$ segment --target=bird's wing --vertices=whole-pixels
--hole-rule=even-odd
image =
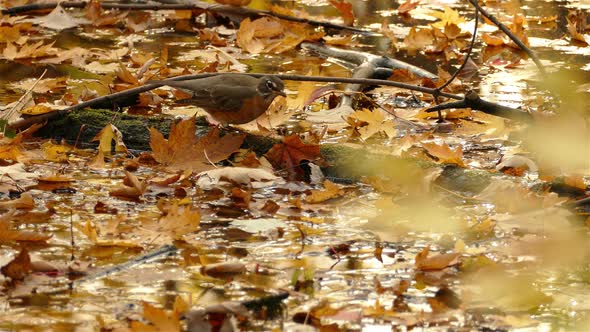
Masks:
[[[210,97],[214,105],[219,109],[230,112],[236,112],[240,111],[243,105],[243,101],[249,98],[254,97],[257,93],[256,89],[249,87],[227,86],[222,89],[217,89],[211,92]]]

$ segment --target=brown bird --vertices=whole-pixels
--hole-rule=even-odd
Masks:
[[[179,100],[202,108],[223,125],[232,124],[243,124],[254,120],[264,113],[277,95],[286,96],[283,83],[280,79],[273,76],[265,76],[257,78],[244,74],[232,73],[197,79],[181,81],[149,81],[148,83],[171,86],[191,95],[191,98]]]

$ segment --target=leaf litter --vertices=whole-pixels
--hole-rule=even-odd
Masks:
[[[587,285],[587,223],[567,207],[572,200],[587,197],[588,167],[584,163],[582,142],[588,129],[562,119],[526,132],[522,148],[512,135],[523,133],[523,128],[468,109],[443,112],[450,133],[441,130],[437,117],[405,108],[392,101],[374,98],[396,116],[387,115],[373,105],[338,120],[344,129],[317,129],[322,123],[287,120],[311,107],[321,111],[329,96],[316,97],[311,84],[301,86],[298,96],[241,130],[274,137],[272,148],[264,156],[243,150],[244,132],[222,134],[217,128],[197,135],[194,118],[175,122],[167,135],[152,127],[149,131],[151,152],[136,157],[124,143],[128,137],[117,129],[117,118],[102,129],[96,128],[97,149],[36,141],[25,131],[0,142],[3,178],[1,235],[6,260],[2,262],[3,290],[10,302],[7,316],[40,300],[62,313],[67,311],[52,293],[71,278],[131,261],[146,250],[175,243],[180,254],[147,264],[135,278],[127,271],[91,282],[100,284],[93,294],[81,289],[68,305],[96,318],[93,328],[146,331],[278,328],[280,324],[271,317],[273,299],[284,300],[282,291],[289,290],[287,327],[293,329],[304,322],[322,330],[350,330],[369,326],[410,328],[425,326],[504,329],[554,324],[588,326],[588,311],[557,306],[556,286],[566,294],[570,283]],[[87,79],[76,74],[66,79],[60,75],[43,81],[34,90],[36,103],[65,94],[61,102],[72,104],[114,90],[115,92],[139,85],[157,75],[170,76],[204,69],[226,70],[239,61],[249,61],[243,55],[264,53],[270,64],[280,52],[285,58],[304,40],[321,40],[327,31],[270,17],[242,20],[236,38],[195,25],[193,11],[165,14],[174,19],[174,29],[199,33],[198,41],[188,41],[188,48],[210,44],[217,48],[207,58],[191,58],[192,63],[177,63],[176,49],[140,52],[131,41],[115,51],[90,49],[90,47],[64,49],[51,34],[30,38],[45,28],[81,32],[91,26],[100,33],[89,33],[97,41],[101,33],[117,34],[115,27],[132,33],[148,30],[158,24],[151,14],[105,10],[92,1],[84,14],[58,6],[52,13],[34,20],[38,25],[2,17],[2,59],[22,63],[67,64],[84,70]],[[463,57],[470,33],[464,29],[468,17],[453,8],[407,1],[398,10],[395,33],[387,33],[393,49],[437,59],[439,82],[422,80],[407,73],[395,72],[392,79],[438,86],[455,70],[449,63]],[[375,159],[354,160],[350,169],[370,167],[380,171],[361,182],[310,176],[310,170],[329,165],[321,150],[334,144],[416,160],[429,166],[425,169]],[[481,36],[483,59],[477,62],[485,71],[505,71],[503,75],[523,73],[522,62],[512,43],[495,30]],[[447,174],[463,167],[466,175],[492,177],[488,184],[477,191],[462,186],[450,187],[444,184]],[[541,33],[531,28],[531,17],[509,11],[500,18],[525,42],[529,34]],[[573,43],[585,44],[585,25],[583,12],[568,15],[567,30]],[[348,25],[358,20],[355,7],[345,1],[330,1],[337,14],[333,19]],[[403,19],[426,12],[434,20],[429,26],[407,27],[405,36],[397,35]],[[37,254],[48,264],[69,260],[72,250],[82,267],[34,268]],[[150,114],[159,112],[162,102],[146,94],[140,106]],[[429,98],[418,93],[381,88],[397,98]],[[399,127],[398,116],[426,128],[424,133]],[[307,62],[295,57],[279,71],[309,71],[298,67]],[[57,327],[61,322],[53,311],[41,310],[40,316]],[[475,81],[456,82],[448,88],[459,93]],[[523,101],[523,107],[540,107],[545,101],[531,98]],[[135,304],[132,310],[111,314],[118,304]],[[573,193],[569,199],[550,190],[567,187]],[[274,7],[273,11],[304,16],[295,10]],[[12,86],[16,90],[29,89],[25,79]],[[581,318],[570,320],[559,313],[564,310]],[[351,284],[364,295],[361,297],[350,295]],[[394,32],[380,17],[375,24]],[[75,326],[83,323],[77,317],[67,321]],[[328,72],[335,64],[325,62],[321,65]],[[280,125],[288,121],[293,125],[286,132]],[[563,149],[564,142],[574,143],[575,149]],[[61,275],[53,276],[46,271],[60,270]],[[565,302],[582,299],[572,294]],[[158,271],[179,272],[158,276]],[[533,17],[552,17],[540,12]]]

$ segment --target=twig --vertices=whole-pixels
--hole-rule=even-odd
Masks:
[[[156,4],[124,3],[114,2],[101,2],[101,7],[105,9],[138,10],[187,10],[200,9],[221,14],[230,14],[250,17],[273,16],[284,20],[335,29],[352,31],[363,34],[376,34],[375,32],[353,27],[327,22],[286,15],[265,10],[261,10],[249,8],[226,5],[220,5],[207,3],[200,1],[192,1],[191,3],[181,4],[164,4],[160,3]],[[37,10],[43,10],[52,9],[56,7],[58,3],[39,3],[3,9],[0,12],[5,15],[14,15]],[[84,8],[88,3],[84,1],[68,1],[59,3],[61,7],[66,8]]]
[[[426,112],[439,112],[446,109],[457,108],[470,108],[473,110],[478,110],[488,114],[490,114],[501,117],[519,120],[521,121],[528,122],[532,120],[531,114],[525,111],[489,102],[481,99],[477,93],[472,91],[465,95],[466,96],[462,100],[439,104],[426,110]]]
[[[459,68],[444,84],[437,88],[438,91],[441,91],[451,83],[458,75],[463,69],[467,63],[471,55],[475,42],[477,34],[479,19],[479,14],[476,8],[475,13],[475,21],[473,34],[472,38],[467,54],[466,54],[463,62]],[[477,0],[473,0],[476,2],[477,4]]]
[[[439,93],[436,89],[387,80],[375,79],[366,79],[335,77],[327,77],[281,74],[277,75],[257,73],[249,73],[248,75],[255,77],[274,76],[284,80],[299,81],[308,81],[333,83],[337,82],[342,83],[350,83],[381,86],[391,86],[409,90],[417,91],[458,100],[464,99],[464,97],[459,95],[442,92]],[[35,123],[41,123],[64,115],[72,111],[83,109],[89,107],[106,102],[115,103],[117,99],[134,95],[154,89],[164,85],[149,83],[148,84],[92,99],[55,112],[47,113],[19,120],[9,125],[10,128],[17,130],[25,128]],[[223,73],[202,73],[200,74],[178,76],[167,80],[173,81],[186,80],[210,77],[217,75],[223,75]],[[502,107],[504,112],[495,115],[511,118],[510,111],[518,112],[522,111],[508,107],[497,105]],[[479,99],[492,106],[496,104]],[[520,116],[516,115],[517,119]]]
[[[22,109],[21,103],[26,103],[26,100],[28,96],[29,96],[40,81],[45,75],[47,73],[47,69],[45,69],[41,75],[37,79],[29,89],[21,96],[13,107],[1,116],[1,118],[10,121],[10,119],[14,114],[16,112],[20,112]]]
[[[488,12],[478,4],[477,0],[468,0],[481,14],[492,22],[501,30],[518,46],[529,55],[529,56],[534,62],[543,76],[546,76],[546,72],[544,67],[540,60],[534,51],[528,47],[516,36],[510,31],[510,29],[496,19],[493,15]]]

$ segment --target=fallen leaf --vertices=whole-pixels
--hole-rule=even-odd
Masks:
[[[20,253],[12,260],[7,264],[1,267],[0,271],[3,275],[12,279],[13,280],[23,280],[32,270],[30,257],[26,248],[22,248]]]
[[[410,55],[414,55],[417,51],[422,49],[428,46],[433,44],[434,40],[434,36],[431,29],[427,29],[423,28],[416,29],[415,27],[412,27],[408,35],[404,38],[403,42],[405,46],[407,51]]]
[[[428,257],[429,255],[429,247],[425,247],[421,252],[416,255],[415,260],[415,265],[417,269],[425,271],[434,270],[441,270],[451,266],[459,264],[459,257],[462,255],[459,253],[454,253],[440,254]]]
[[[217,263],[203,266],[200,270],[201,274],[212,277],[222,279],[230,279],[234,277],[246,273],[246,266],[241,263]]]
[[[302,161],[318,162],[318,161],[322,162],[322,159],[319,145],[311,144],[307,145],[303,143],[298,135],[291,135],[283,139],[283,143],[275,144],[265,155],[274,168],[281,171],[286,171],[290,180],[302,175],[304,172],[301,167]]]
[[[17,199],[5,201],[1,201],[0,204],[0,209],[33,209],[35,205],[34,199],[30,193],[22,193],[20,197]]]
[[[452,24],[459,25],[465,22],[465,20],[459,13],[459,12],[447,6],[444,7],[444,12],[436,11],[432,11],[428,14],[441,20],[430,25],[434,27],[439,28],[444,28],[448,24]]]
[[[215,2],[226,5],[237,6],[246,6],[252,1],[250,0],[215,0]]]
[[[353,128],[360,135],[361,139],[365,140],[380,132],[386,133],[387,137],[392,138],[396,136],[395,126],[392,120],[386,118],[380,110],[371,111],[367,109],[362,109],[351,114],[346,120]]]
[[[44,176],[39,177],[38,180],[40,182],[61,183],[66,183],[75,181],[73,178],[63,175],[55,173],[50,175]]]
[[[127,183],[123,184],[111,189],[108,193],[112,196],[116,196],[136,199],[143,195],[146,192],[148,184],[147,184],[146,180],[140,181],[136,176],[129,172],[125,170],[126,177],[125,179]]]
[[[109,123],[104,127],[101,130],[91,141],[99,141],[99,145],[98,150],[106,155],[110,155],[112,151],[112,142],[116,143],[114,149],[115,153],[120,152],[129,153],[123,141],[123,137],[121,131],[113,125]]]
[[[275,184],[282,179],[281,178],[264,169],[256,168],[234,167],[224,167],[198,173],[196,177],[197,179],[197,187],[205,189],[211,189],[222,185],[220,182],[224,181],[240,185],[253,185],[253,182],[257,182],[256,187],[266,186]]]
[[[417,1],[407,0],[403,3],[397,8],[398,14],[402,15],[406,15],[410,13],[409,12],[417,7],[420,3],[420,1]]]
[[[501,46],[505,44],[504,39],[501,37],[495,36],[488,33],[483,33],[482,36],[481,36],[484,43],[489,46]]]
[[[436,158],[439,163],[443,163],[454,164],[461,167],[466,167],[462,159],[462,147],[459,145],[456,150],[453,151],[446,143],[439,145],[435,143],[427,143],[423,142],[422,146],[427,150],[428,154]]]
[[[150,325],[135,321],[131,321],[131,330],[139,332],[170,332],[181,331],[180,316],[175,313],[168,313],[163,309],[157,308],[146,302],[143,302],[143,318],[152,324]]]
[[[158,162],[167,166],[172,169],[192,169],[196,172],[215,167],[210,163],[215,163],[225,159],[238,150],[246,135],[227,134],[220,138],[218,128],[211,129],[206,136],[199,138],[194,135],[196,129],[193,117],[172,125],[170,132],[169,138],[165,139],[161,133],[154,128],[150,128],[150,146],[152,149],[154,157]]]
[[[9,221],[0,221],[0,243],[9,243],[13,241],[22,242],[43,242],[49,239],[52,235],[47,235],[30,231],[22,231],[12,230]]]
[[[88,24],[89,22],[86,18],[76,18],[70,15],[61,5],[57,5],[48,15],[42,17],[31,19],[30,21],[46,28],[59,31],[76,27],[83,24]]]
[[[343,0],[329,0],[330,4],[336,8],[339,11],[343,18],[343,22],[345,26],[353,26],[355,18],[354,15],[352,8],[352,4],[347,1]]]
[[[324,190],[311,190],[311,194],[307,195],[305,199],[306,203],[320,203],[330,199],[340,197],[344,195],[345,191],[339,186],[335,184],[328,180],[324,180]]]

